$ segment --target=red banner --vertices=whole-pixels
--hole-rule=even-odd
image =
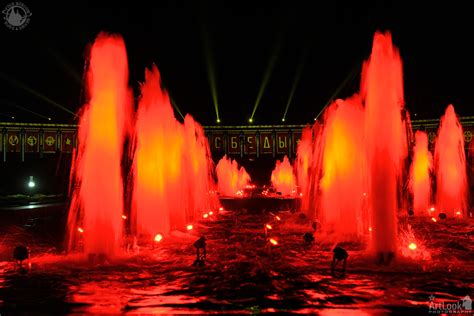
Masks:
[[[7,151],[10,152],[20,152],[21,150],[20,136],[20,132],[17,130],[18,131],[12,130],[8,130],[7,137]]]
[[[61,148],[62,152],[66,152],[68,153],[73,151],[74,147],[75,136],[75,132],[71,131],[63,132],[62,133]]]
[[[25,135],[25,152],[38,152],[39,150],[39,136],[38,131],[28,130]]]
[[[276,141],[277,149],[277,153],[282,154],[287,154],[288,152],[289,140],[288,133],[277,133]]]
[[[245,134],[245,140],[244,138],[245,146],[245,153],[250,154],[256,154],[257,150],[256,141],[256,137],[255,133],[251,133],[253,134]]]
[[[229,133],[228,138],[228,152],[231,153],[236,154],[240,153],[240,138],[239,134],[235,134]]]
[[[57,133],[55,132],[45,131],[44,134],[43,138],[44,150],[45,153],[52,153],[56,152],[56,148],[57,144],[56,145],[57,140],[56,137]]]
[[[210,145],[211,151],[214,151],[219,152],[224,150],[224,139],[223,134],[219,133],[220,134],[215,134],[213,133],[211,137],[211,141],[212,143]]]
[[[270,132],[264,132],[260,134],[260,152],[263,154],[272,154],[273,152],[273,142],[272,133]]]

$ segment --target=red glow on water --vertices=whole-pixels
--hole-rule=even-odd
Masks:
[[[73,250],[77,244],[74,234],[78,222],[87,232],[83,239],[84,253],[103,254],[109,256],[114,256],[119,249],[123,230],[121,216],[123,212],[123,186],[121,164],[125,135],[130,125],[129,120],[130,116],[131,95],[128,85],[128,64],[124,41],[120,36],[112,36],[102,33],[97,38],[91,48],[87,73],[87,102],[81,110],[81,119],[79,123],[78,138],[79,145],[74,157],[71,180],[73,193],[68,222],[69,232],[67,236],[69,249]]]
[[[272,245],[278,245],[278,241],[276,239],[270,238],[269,241]]]
[[[371,210],[371,221],[375,227],[381,228],[374,231],[373,241],[373,249],[377,252],[397,252],[397,214],[399,206],[397,197],[398,187],[398,181],[401,177],[402,163],[408,154],[407,145],[407,135],[406,124],[402,115],[402,110],[404,106],[402,62],[397,48],[393,46],[391,34],[377,32],[374,37],[371,57],[364,63],[361,84],[361,94],[365,104],[365,146],[367,151],[368,181],[369,187],[367,201],[369,210]]]
[[[187,230],[192,230],[193,229],[193,225],[191,224],[190,224],[186,226]]]
[[[290,195],[295,192],[296,186],[296,177],[294,173],[293,168],[290,163],[288,158],[285,154],[283,161],[277,160],[276,165],[271,175],[271,180],[272,184],[279,193],[280,191],[282,195]]]
[[[413,151],[413,159],[410,171],[410,190],[413,196],[413,209],[416,215],[426,214],[425,211],[429,206],[431,201],[431,180],[430,175],[433,167],[432,156],[428,148],[428,137],[426,133],[422,131],[417,131],[415,134],[415,145]]]
[[[415,233],[414,229],[409,225],[401,225],[399,233],[399,247],[398,251],[402,256],[416,260],[431,260],[431,255],[430,251],[426,248],[426,241],[421,238],[424,236]]]
[[[163,238],[163,235],[161,234],[156,234],[154,238],[154,241],[157,242],[161,242]]]
[[[218,189],[221,195],[231,196],[238,195],[242,195],[242,190],[246,188],[250,184],[251,179],[244,167],[239,167],[237,161],[230,158],[229,159],[226,155],[222,158],[221,158],[216,167],[216,171],[218,182]]]
[[[464,147],[464,135],[462,127],[452,105],[448,105],[444,115],[441,119],[435,146],[435,166],[437,183],[436,196],[436,207],[453,215],[455,211],[466,211],[467,182],[466,169],[466,161]]]

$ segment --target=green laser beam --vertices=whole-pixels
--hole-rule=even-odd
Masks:
[[[29,87],[25,84],[15,79],[9,77],[3,73],[0,72],[0,77],[11,84],[11,85],[16,86],[31,94],[44,101],[54,106],[55,107],[60,109],[75,116],[77,116],[78,115],[67,108],[54,101],[46,96],[36,91]]]
[[[294,80],[290,91],[289,98],[288,98],[286,106],[282,120],[284,121],[286,118],[287,113],[290,105],[293,99],[294,94],[296,90],[298,83],[299,83],[304,66],[304,60],[302,60],[298,65]]]
[[[49,120],[50,118],[41,114],[24,107],[10,101],[9,100],[1,99],[0,102],[9,106],[17,108],[26,112],[28,112],[42,118]]]
[[[207,75],[210,87],[211,93],[212,98],[217,120],[220,121],[219,111],[218,106],[218,99],[216,78],[216,74],[214,61],[213,54],[208,34],[203,24],[201,24],[201,32],[203,44],[205,60],[206,62],[206,67]]]
[[[351,80],[355,79],[356,76],[358,72],[359,67],[359,63],[357,63],[346,77],[342,83],[340,84],[336,90],[331,96],[325,105],[316,116],[314,119],[316,121],[323,112],[334,100],[342,90]]]
[[[47,47],[48,51],[61,67],[70,77],[74,79],[74,81],[80,85],[82,85],[83,81],[81,76],[65,58],[58,52],[51,47]]]
[[[77,71],[70,62],[66,59],[64,55],[60,53],[61,52],[54,48],[54,45],[43,37],[34,37],[33,40],[37,45],[36,46],[43,51],[46,55],[50,55],[53,60],[55,60],[65,73],[69,75],[74,81],[80,85],[83,85],[83,79],[81,73]]]
[[[272,55],[266,68],[264,75],[257,97],[256,101],[254,105],[253,109],[249,122],[252,122],[256,111],[259,105],[264,92],[269,81],[269,79],[273,71],[274,66],[278,58],[279,52],[281,45],[281,43],[279,42]]]
[[[170,100],[171,104],[173,107],[181,117],[184,121],[184,117],[182,113],[174,100],[171,96],[170,94],[169,98],[170,96]]]

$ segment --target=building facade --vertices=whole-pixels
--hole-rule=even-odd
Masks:
[[[213,158],[218,158],[226,154],[231,156],[250,157],[258,158],[263,156],[272,157],[280,157],[286,155],[291,159],[295,157],[304,125],[268,125],[224,126],[218,125],[214,126],[204,126]],[[17,123],[10,123],[0,122],[0,152],[2,161],[5,162],[14,157],[23,161],[29,157],[34,156],[42,157],[46,155],[58,153],[72,153],[78,144],[77,135],[77,125],[61,124]],[[430,149],[433,149],[440,120],[419,120],[412,122],[413,130],[425,130],[428,134]],[[461,117],[460,121],[464,129],[465,149],[469,148],[474,130],[474,117]]]

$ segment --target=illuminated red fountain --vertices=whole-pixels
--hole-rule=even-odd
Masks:
[[[312,174],[311,169],[313,158],[312,160],[313,142],[313,131],[310,126],[306,126],[302,131],[302,135],[297,147],[297,156],[295,161],[295,165],[297,184],[302,195],[301,202],[301,209],[309,215],[310,203],[312,202],[313,198],[310,193],[310,184],[312,180],[311,176]]]
[[[68,221],[68,229],[67,238],[69,250],[73,250],[82,244],[85,254],[109,257],[116,254],[120,246],[122,234],[123,194],[124,190],[121,171],[121,164],[123,145],[130,115],[129,109],[131,95],[128,86],[128,69],[126,52],[124,43],[121,37],[100,34],[95,41],[91,49],[87,75],[88,103],[83,106],[78,135],[79,147],[75,153],[71,177],[71,181],[73,192]]]
[[[212,168],[208,144],[201,126],[195,122],[191,116],[186,116],[184,125],[178,122],[175,118],[168,94],[162,90],[160,77],[157,67],[145,71],[145,82],[141,87],[141,96],[137,113],[135,137],[136,145],[134,164],[133,211],[138,233],[152,237],[159,233],[164,234],[176,229],[183,229],[198,216],[217,207],[217,198],[213,199],[209,192],[215,190],[211,172]]]
[[[321,160],[322,176],[320,184],[321,196],[321,221],[340,239],[353,238],[367,231],[369,224],[364,202],[366,198],[367,186],[366,173],[364,135],[364,113],[360,98],[357,95],[345,101],[337,100],[325,112],[324,123],[325,127],[322,136],[321,148],[322,152]]]
[[[130,135],[132,94],[128,87],[128,68],[125,46],[121,37],[100,34],[92,47],[87,78],[89,97],[89,103],[83,107],[79,129],[79,147],[76,153],[71,176],[72,198],[68,221],[67,241],[69,250],[80,250],[78,246],[83,246],[83,252],[104,258],[116,255],[123,241],[124,228],[133,235],[150,236],[149,241],[160,240],[173,229],[184,229],[201,215],[220,208],[212,173],[213,167],[208,144],[202,128],[191,116],[186,116],[183,125],[176,120],[167,93],[162,91],[160,76],[156,67],[145,71],[145,82],[141,87],[141,96],[136,117],[132,151],[129,156],[133,158],[133,180],[126,184],[132,195],[131,216],[129,220],[126,215],[129,208],[123,201],[124,183],[121,172],[127,173],[123,151],[126,138]]]
[[[413,149],[413,158],[410,170],[410,190],[413,197],[413,210],[416,215],[429,215],[429,211],[431,203],[431,195],[432,191],[431,186],[431,174],[433,167],[432,155],[428,148],[428,138],[426,133],[422,131],[417,131],[415,134],[415,145]]]
[[[218,182],[218,190],[221,195],[228,196],[232,196],[237,195],[250,184],[251,179],[249,175],[246,171],[244,167],[239,167],[237,161],[230,158],[229,159],[226,155],[222,158],[221,158],[216,167],[216,171]]]
[[[372,52],[370,59],[364,63],[361,84],[361,95],[365,104],[365,144],[367,152],[368,180],[368,206],[371,213],[372,227],[372,247],[382,261],[390,260],[386,257],[395,255],[397,247],[397,214],[399,207],[398,193],[401,180],[402,163],[407,156],[407,132],[402,113],[404,105],[403,88],[402,63],[397,49],[393,46],[391,36],[388,32],[384,34],[377,32],[374,37]]]
[[[322,152],[322,134],[325,126],[318,121],[310,128],[309,126],[303,130],[302,137],[297,149],[296,166],[295,165],[299,190],[302,194],[301,201],[301,210],[307,214],[312,220],[320,220],[322,216],[320,211],[321,209],[320,204],[321,200],[320,195],[320,180],[322,172],[321,168]]]
[[[444,115],[441,119],[435,146],[435,159],[436,181],[437,185],[436,194],[436,200],[437,210],[452,216],[456,216],[458,211],[465,216],[467,211],[466,206],[467,183],[466,172],[466,161],[464,147],[464,136],[463,131],[452,105],[448,105]]]
[[[350,236],[358,236],[371,231],[372,249],[382,258],[395,255],[397,247],[397,213],[400,206],[399,202],[402,164],[407,156],[407,127],[402,113],[404,104],[403,95],[402,66],[398,51],[393,47],[390,34],[375,33],[371,58],[364,63],[362,75],[360,97],[356,95],[344,101],[338,100],[325,111],[323,123],[316,122],[312,129],[312,138],[309,131],[304,132],[303,145],[298,147],[298,179],[304,193],[302,204],[303,209],[311,218],[320,220],[327,231],[335,233],[336,239],[340,240]],[[308,177],[304,176],[305,169]]]
[[[271,181],[277,192],[281,192],[282,195],[291,195],[296,193],[296,177],[294,173],[293,168],[287,156],[284,156],[283,161],[277,160],[276,165],[271,175]]]

